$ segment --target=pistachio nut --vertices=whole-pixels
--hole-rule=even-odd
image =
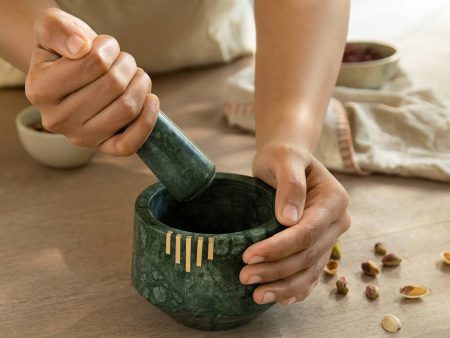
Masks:
[[[389,253],[382,258],[382,262],[384,266],[389,267],[393,267],[397,266],[401,263],[402,259],[400,256],[394,253]]]
[[[377,242],[374,247],[374,250],[376,254],[384,256],[387,252],[387,247],[384,243],[378,242]]]
[[[400,293],[406,298],[420,298],[425,296],[428,295],[429,291],[427,287],[421,286],[409,285],[407,285],[400,288]]]
[[[330,257],[331,258],[337,260],[339,260],[341,256],[341,248],[340,243],[338,240],[333,246],[332,251]]]
[[[385,330],[388,332],[396,332],[401,329],[401,323],[399,318],[394,315],[390,314],[388,314],[384,316],[381,322],[381,324],[384,330]]]
[[[369,276],[376,276],[380,271],[379,266],[378,268],[377,264],[372,261],[366,261],[368,262],[363,262],[361,265],[361,267],[364,273]]]
[[[441,254],[441,256],[445,264],[450,265],[450,251],[443,251]]]
[[[347,279],[344,277],[340,277],[336,282],[337,292],[340,294],[346,295],[348,292],[349,291]]]
[[[336,274],[339,267],[339,261],[335,260],[329,260],[329,261],[325,267],[323,271],[329,275],[334,275]]]
[[[373,284],[368,284],[366,287],[365,294],[368,299],[374,300],[378,298],[379,296],[379,291],[377,286]]]

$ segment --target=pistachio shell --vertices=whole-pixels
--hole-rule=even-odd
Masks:
[[[337,291],[339,294],[346,295],[348,292],[349,291],[347,279],[345,277],[341,277],[336,281],[336,285]]]
[[[337,260],[341,258],[341,248],[340,243],[338,240],[333,246],[330,258]]]
[[[389,253],[382,258],[382,262],[385,267],[395,267],[401,264],[402,258],[397,254],[393,253]]]
[[[441,256],[445,264],[450,265],[450,251],[443,251],[441,254]]]
[[[329,260],[329,261],[325,267],[323,271],[329,275],[334,275],[336,274],[339,267],[339,261],[335,260]]]
[[[396,332],[401,329],[401,322],[399,318],[394,315],[390,314],[388,314],[383,317],[381,324],[384,330],[388,331],[389,332]]]
[[[387,252],[387,248],[385,244],[380,242],[377,242],[374,247],[374,250],[376,254],[384,256]]]
[[[368,299],[374,300],[378,298],[379,296],[379,291],[377,286],[373,284],[368,284],[366,287],[365,294]]]
[[[366,261],[361,264],[361,267],[364,273],[369,276],[376,276],[380,271],[380,270],[376,263],[372,261]]]
[[[406,298],[420,298],[425,296],[428,295],[429,291],[427,287],[421,286],[409,285],[405,285],[407,286],[403,286],[400,290],[400,293]]]

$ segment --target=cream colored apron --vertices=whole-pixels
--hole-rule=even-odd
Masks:
[[[89,24],[99,34],[107,34],[113,36],[118,40],[122,50],[128,52],[134,56],[138,65],[150,73],[166,72],[186,67],[192,67],[209,64],[228,62],[239,56],[253,53],[255,49],[255,34],[254,19],[251,4],[246,0],[84,0],[57,0],[60,7]],[[23,84],[24,75],[5,62],[0,59],[0,86]]]

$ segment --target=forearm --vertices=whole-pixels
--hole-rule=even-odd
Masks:
[[[30,62],[32,50],[35,44],[34,35],[35,37],[33,26],[35,20],[42,10],[52,7],[58,7],[54,0],[0,0],[0,56],[4,59],[23,71],[27,73]]]
[[[293,142],[309,150],[313,149],[318,141],[328,103],[338,74],[347,32],[349,11],[349,0],[285,0],[281,1],[265,0],[255,0],[255,14],[257,34],[255,93],[256,135],[258,149],[271,142]]]

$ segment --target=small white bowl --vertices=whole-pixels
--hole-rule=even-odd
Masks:
[[[369,47],[374,51],[380,54],[382,58],[377,60],[354,62],[342,62],[337,82],[337,86],[343,86],[347,87],[373,89],[380,88],[396,70],[398,66],[399,56],[398,49],[392,45],[387,43],[374,41],[349,41],[346,46],[353,45],[357,49],[361,49],[363,50]]]
[[[70,143],[65,136],[59,134],[44,132],[33,129],[30,125],[41,121],[41,115],[37,108],[33,106],[29,106],[20,112],[16,118],[16,126],[19,137],[27,153],[37,161],[46,165],[58,168],[68,168],[80,166],[89,162],[95,152],[94,150],[76,146]]]

